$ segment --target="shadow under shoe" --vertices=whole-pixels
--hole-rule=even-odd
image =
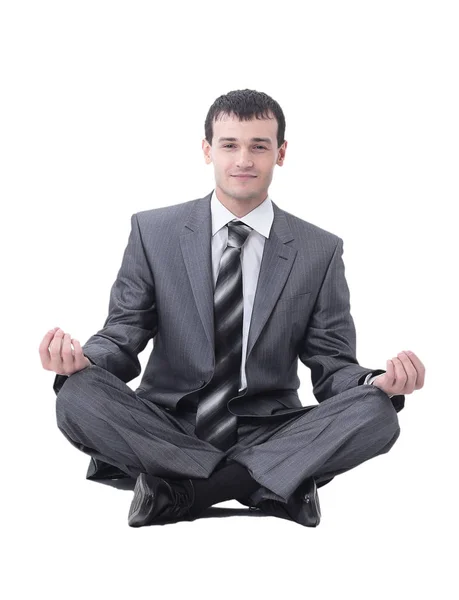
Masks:
[[[255,505],[246,504],[249,500],[246,498],[239,500],[242,503],[250,506],[250,510],[259,510],[265,514],[294,521],[304,526],[311,527],[315,527],[319,525],[321,517],[321,512],[317,486],[314,478],[310,477],[303,482],[294,492],[286,504],[285,503],[270,499],[262,501]]]
[[[129,526],[136,527],[158,523],[171,523],[182,520],[194,520],[190,513],[190,509],[193,505],[195,496],[193,485],[191,479],[181,480],[168,480],[142,472],[137,478],[134,490],[134,496],[129,510],[128,521]]]

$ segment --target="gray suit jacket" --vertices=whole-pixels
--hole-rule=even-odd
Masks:
[[[212,379],[214,367],[213,285],[211,265],[211,218],[210,193],[206,197],[179,204],[135,213],[131,217],[131,231],[120,269],[110,292],[109,313],[103,327],[84,344],[83,352],[92,362],[127,382],[140,375],[141,367],[137,356],[153,337],[153,347],[139,387],[135,390],[138,395],[171,410],[175,409],[182,398],[192,399]],[[249,332],[246,361],[247,388],[228,402],[228,409],[245,422],[278,421],[309,410],[317,405],[302,406],[297,392],[300,382],[297,372],[298,358],[310,369],[314,396],[319,402],[363,383],[366,375],[384,373],[383,369],[368,369],[359,365],[356,356],[356,331],[350,311],[350,295],[345,276],[342,239],[281,209],[273,202],[274,218],[270,236],[265,243]],[[404,395],[390,398],[397,412],[404,407]],[[56,395],[67,377],[57,374],[53,387]]]

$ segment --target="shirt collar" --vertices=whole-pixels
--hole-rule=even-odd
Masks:
[[[212,235],[212,236],[233,219],[237,219],[248,225],[266,238],[269,238],[269,234],[274,218],[274,213],[271,200],[269,196],[259,205],[242,218],[237,217],[219,201],[215,190],[213,190],[211,198]]]

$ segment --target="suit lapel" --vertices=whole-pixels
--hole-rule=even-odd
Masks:
[[[196,305],[209,343],[214,347],[214,320],[212,264],[211,231],[211,214],[210,205],[211,193],[195,202],[184,226],[184,230],[180,237],[180,243],[183,257]],[[274,213],[273,223],[269,237],[265,242],[263,254],[254,302],[249,334],[246,360],[247,360],[263,328],[273,309],[290,273],[297,253],[297,248],[285,245],[294,238],[286,220],[285,213],[272,201]]]
[[[285,213],[278,208],[276,204],[272,201],[274,214],[273,224],[269,236],[265,241],[262,259],[255,297],[248,339],[246,362],[256,342],[277,301],[290,273],[297,254],[297,248],[285,244],[294,238],[286,220]]]
[[[183,257],[196,305],[208,340],[212,348],[214,347],[214,318],[212,265],[211,230],[211,216],[210,205],[212,192],[203,198],[198,200],[192,205],[192,209],[184,226],[183,232],[180,236],[180,244]]]

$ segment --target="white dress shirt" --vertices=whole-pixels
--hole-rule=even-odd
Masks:
[[[214,291],[216,285],[221,257],[227,245],[228,235],[227,223],[233,220],[239,220],[250,226],[253,230],[249,234],[241,250],[242,275],[243,283],[243,328],[242,351],[239,392],[247,387],[245,368],[247,346],[249,329],[265,241],[269,237],[274,217],[274,212],[269,194],[263,202],[243,217],[237,217],[221,203],[214,189],[211,198],[212,240],[212,262]],[[369,373],[366,378],[364,384],[371,384],[378,375],[373,375]]]
[[[254,300],[264,248],[265,239],[269,237],[270,232],[274,217],[273,207],[269,196],[259,205],[243,217],[238,218],[219,201],[215,189],[211,197],[212,235],[212,262],[214,290],[216,285],[221,257],[228,241],[228,232],[227,223],[233,220],[239,220],[250,226],[253,230],[249,234],[241,250],[242,275],[243,283],[243,328],[242,353],[239,392],[247,387],[245,365],[248,337]]]

